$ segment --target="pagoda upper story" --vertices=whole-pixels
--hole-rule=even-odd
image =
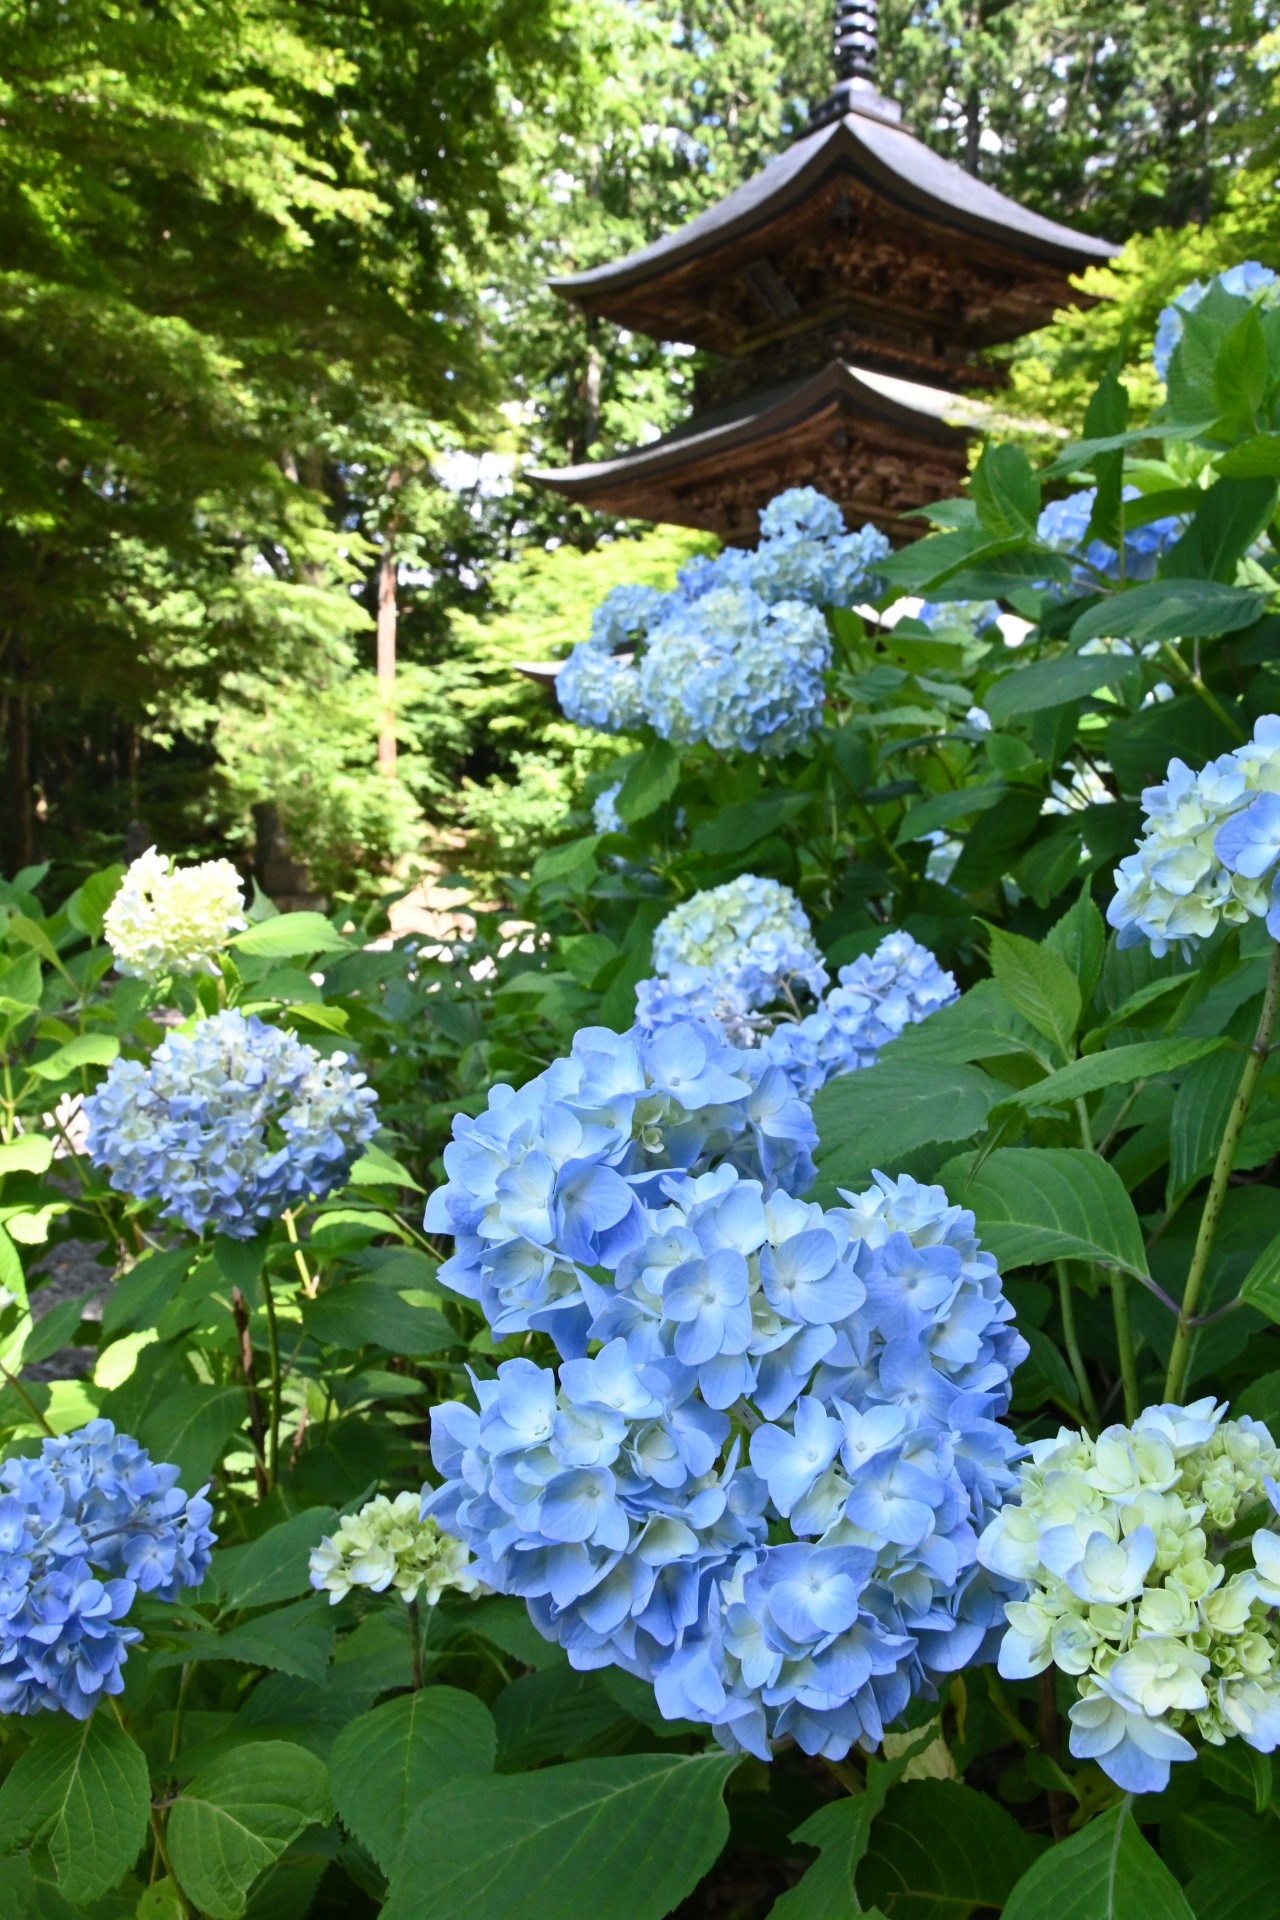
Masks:
[[[591,508],[703,527],[735,540],[754,535],[754,512],[785,485],[816,484],[835,494],[851,519],[870,518],[891,532],[906,533],[902,515],[960,483],[974,413],[948,407],[948,396],[1000,385],[1000,373],[977,356],[1046,324],[1057,308],[1075,298],[1070,277],[1113,256],[1114,246],[1032,213],[935,153],[900,125],[900,110],[874,89],[876,0],[835,0],[836,92],[812,115],[809,129],[759,174],[677,231],[631,256],[550,283],[584,312],[661,340],[691,344],[710,357],[697,382],[697,412],[676,434],[610,460],[531,476]]]

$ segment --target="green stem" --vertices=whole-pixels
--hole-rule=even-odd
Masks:
[[[1164,1389],[1165,1401],[1179,1401],[1185,1381],[1194,1333],[1193,1322],[1250,1105],[1269,1054],[1280,998],[1280,943],[1272,949],[1271,963],[1256,1033],[1246,1057],[1210,1181],[1184,1291]]]
[[[282,1386],[278,1328],[269,1272],[264,1263],[262,1276],[266,1313],[271,1386],[269,1421],[268,1483],[272,1489],[277,1484],[279,1460]]]
[[[35,1420],[47,1436],[54,1437],[54,1430],[34,1401],[22,1385],[18,1377],[0,1363],[0,1374],[27,1407]]]
[[[1109,1275],[1126,1418],[1131,1424],[1137,1417],[1141,1408],[1128,1292],[1129,1276],[1114,1268]]]
[[[1098,1426],[1097,1408],[1078,1340],[1071,1281],[1066,1261],[1055,1262],[1059,1285],[1059,1298],[1065,1350],[1077,1388],[1081,1406],[1090,1425],[1096,1430]]]
[[[424,1679],[422,1624],[419,1602],[416,1597],[407,1603],[411,1642],[412,1682],[412,1689],[415,1693],[422,1690]]]
[[[1207,686],[1198,672],[1188,667],[1172,642],[1166,641],[1163,646],[1164,655],[1180,674],[1184,681],[1236,740],[1242,743],[1249,737],[1237,720],[1230,714]]]

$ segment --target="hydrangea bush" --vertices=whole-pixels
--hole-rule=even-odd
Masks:
[[[1165,400],[1144,425],[1113,378],[1091,400],[1086,438],[1041,467],[994,438],[935,532],[895,553],[807,487],[764,505],[760,546],[700,560],[670,588],[611,594],[561,684],[595,705],[592,785],[557,843],[442,932],[393,937],[382,914],[287,912],[155,853],[130,875],[18,873],[0,882],[0,1895],[6,1915],[410,1916],[689,1912],[1047,1914],[1065,1899],[1120,1920],[1261,1910],[1274,1877],[1280,1354],[1277,1013],[1274,626],[1280,311],[1252,267],[1177,300],[1161,346]]]

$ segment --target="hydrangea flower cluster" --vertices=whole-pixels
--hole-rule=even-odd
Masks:
[[[1114,581],[1122,576],[1118,551],[1098,538],[1086,542],[1087,529],[1096,502],[1097,488],[1088,488],[1046,505],[1039,517],[1036,531],[1041,542],[1057,551],[1079,557],[1083,564],[1072,574],[1071,586],[1084,591],[1096,586],[1098,575]],[[1164,516],[1125,531],[1123,542],[1124,552],[1123,577],[1132,583],[1154,580],[1161,557],[1186,528],[1184,517]],[[1121,496],[1127,502],[1142,498],[1139,488],[1127,484]]]
[[[179,1468],[155,1464],[137,1442],[100,1418],[71,1435],[45,1440],[36,1459],[9,1459],[0,1469],[0,1713],[30,1714],[57,1709],[86,1720],[103,1694],[120,1694],[128,1648],[142,1637],[138,1629],[122,1625],[139,1592],[165,1602],[203,1581],[215,1536],[209,1525],[213,1512],[202,1491],[190,1497],[177,1485]]]
[[[677,967],[696,968],[735,981],[748,1006],[762,1005],[776,998],[784,981],[794,980],[814,994],[820,993],[829,979],[802,905],[793,891],[777,881],[748,873],[712,889],[703,890],[673,908],[658,925],[653,936],[652,962],[659,975],[671,975]]]
[[[620,586],[596,609],[588,639],[575,648],[556,680],[562,710],[577,723],[608,732],[632,731],[646,720],[664,738],[680,744],[706,743],[718,749],[776,755],[798,748],[820,722],[831,648],[822,608],[848,606],[880,590],[873,568],[890,552],[887,540],[872,526],[847,534],[838,505],[809,487],[780,494],[762,513],[762,540],[755,553],[730,547],[715,558],[700,557],[681,570],[675,589],[665,595],[650,587]]]
[[[934,955],[902,929],[889,934],[872,952],[839,969],[838,982],[821,1000],[817,1009],[798,1022],[782,1022],[762,1041],[763,1056],[784,1069],[801,1097],[810,1098],[833,1078],[874,1064],[881,1048],[911,1025],[958,998],[959,989],[953,975],[942,969]]]
[[[1157,375],[1163,381],[1167,379],[1169,367],[1184,330],[1184,316],[1197,308],[1212,288],[1217,287],[1229,295],[1255,300],[1258,305],[1273,307],[1280,298],[1280,285],[1274,272],[1255,261],[1246,261],[1213,276],[1207,285],[1196,280],[1175,297],[1174,301],[1160,312],[1154,339],[1152,359]]]
[[[825,693],[824,676],[831,663],[831,644],[825,618],[817,608],[796,600],[771,605],[753,591],[724,587],[671,614],[651,638],[639,669],[640,690],[646,716],[660,737],[681,745],[705,743],[721,752],[740,751],[776,757],[798,748],[820,724]]]
[[[432,1452],[443,1482],[422,1507],[471,1547],[484,1582],[525,1599],[536,1625],[582,1670],[613,1664],[653,1682],[663,1714],[709,1724],[724,1747],[769,1757],[771,1740],[792,1735],[805,1751],[840,1758],[857,1742],[872,1750],[915,1692],[993,1650],[1009,1588],[977,1566],[977,1536],[1015,1481],[1013,1436],[997,1422],[1008,1406],[1011,1372],[1025,1354],[993,1260],[975,1241],[972,1215],[950,1205],[941,1189],[883,1178],[844,1208],[822,1211],[724,1165],[703,1175],[667,1174],[648,1201],[642,1233],[601,1273],[583,1277],[599,1352],[569,1356],[556,1371],[516,1358],[476,1385],[478,1412],[455,1402],[433,1410]]]
[[[448,1183],[431,1193],[426,1212],[427,1231],[455,1236],[456,1252],[440,1267],[441,1282],[478,1303],[498,1338],[532,1329],[550,1333],[561,1353],[582,1354],[591,1321],[588,1269],[612,1270],[647,1234],[646,1206],[660,1195],[661,1182],[675,1170],[696,1173],[727,1162],[773,1186],[803,1189],[813,1182],[816,1136],[809,1108],[796,1098],[785,1075],[755,1054],[731,1048],[717,1029],[685,1021],[652,1036],[589,1027],[576,1034],[571,1052],[517,1091],[497,1085],[479,1118],[457,1117],[444,1157]]]
[[[324,1058],[294,1035],[232,1009],[169,1036],[147,1062],[115,1060],[98,1090],[84,1101],[92,1164],[109,1168],[113,1187],[143,1201],[160,1201],[163,1215],[199,1234],[208,1225],[235,1239],[251,1239],[286,1209],[341,1185],[360,1150],[377,1131],[376,1096],[344,1052]]]
[[[1136,851],[1122,860],[1114,875],[1117,889],[1107,915],[1122,948],[1148,941],[1158,958],[1177,945],[1187,956],[1222,923],[1238,925],[1253,917],[1264,917],[1273,936],[1280,939],[1280,715],[1260,717],[1251,740],[1194,773],[1179,758],[1171,761],[1164,784],[1143,791],[1145,827]]]
[[[243,887],[234,866],[222,858],[182,869],[153,847],[132,862],[104,915],[104,933],[121,975],[154,983],[165,977],[218,973],[216,957],[233,933],[245,928]]]
[[[420,1496],[405,1491],[393,1499],[381,1494],[365,1504],[356,1515],[344,1517],[333,1534],[324,1538],[310,1555],[309,1570],[312,1587],[329,1595],[330,1605],[336,1605],[357,1587],[379,1594],[393,1588],[408,1604],[422,1596],[428,1606],[435,1606],[446,1589],[473,1595],[484,1591],[459,1540],[441,1532],[435,1520],[419,1517]]]
[[[595,831],[600,834],[626,832],[626,826],[617,811],[616,802],[623,783],[618,780],[605,788],[595,798],[592,809],[592,820]]]
[[[1236,1735],[1260,1752],[1273,1752],[1280,1740],[1280,1534],[1263,1523],[1253,1532],[1247,1555],[1235,1551],[1241,1528],[1274,1491],[1280,1455],[1266,1427],[1248,1418],[1225,1420],[1226,1408],[1207,1398],[1185,1408],[1171,1404],[1146,1409],[1132,1427],[1110,1426],[1095,1440],[1069,1429],[1033,1445],[1021,1469],[1020,1501],[1005,1505],[981,1536],[978,1559],[993,1574],[1028,1584],[1028,1596],[1009,1603],[998,1668],[1008,1678],[1027,1678],[1054,1665],[1077,1680],[1078,1699],[1071,1708],[1071,1752],[1097,1763],[1126,1792],[1163,1791],[1173,1762],[1194,1759],[1190,1730],[1215,1746]]]

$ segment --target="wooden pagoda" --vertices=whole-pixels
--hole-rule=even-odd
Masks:
[[[1039,327],[1072,298],[1070,276],[1113,257],[1114,246],[1036,215],[937,155],[900,125],[900,109],[875,91],[876,0],[835,0],[836,91],[812,115],[806,132],[758,175],[677,231],[629,257],[550,283],[585,313],[661,340],[687,343],[705,354],[692,418],[668,436],[610,459],[530,475],[588,510],[706,529],[738,545],[754,543],[759,509],[783,487],[812,484],[839,500],[851,525],[870,519],[896,538],[918,530],[901,517],[911,509],[956,492],[967,468],[967,438],[982,415],[963,395],[1000,386],[1001,375],[977,356]]]

